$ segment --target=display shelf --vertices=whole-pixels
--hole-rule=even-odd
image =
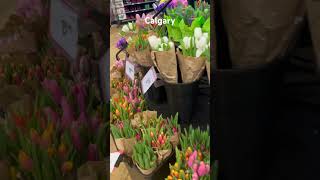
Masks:
[[[143,9],[131,11],[127,11],[126,14],[133,13],[146,11],[150,11],[154,9],[152,8],[148,8],[150,9]]]
[[[154,3],[158,1],[145,1],[145,2],[131,3],[126,3],[125,2],[124,7],[128,6],[139,5],[150,3]]]

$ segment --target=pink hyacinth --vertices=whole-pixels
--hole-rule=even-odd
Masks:
[[[87,157],[88,161],[97,161],[99,157],[98,158],[98,154],[97,145],[95,144],[90,144],[88,148],[88,153]]]
[[[60,104],[61,99],[63,95],[63,93],[58,84],[55,80],[52,80],[46,79],[42,82],[42,86],[45,87],[43,88],[50,92],[51,96],[52,94],[53,99],[56,104]]]
[[[66,97],[63,96],[61,99],[61,104],[63,111],[63,115],[61,121],[61,125],[62,129],[66,129],[70,127],[71,124],[74,120],[74,113],[71,106],[69,104],[66,98]]]
[[[43,111],[45,114],[47,118],[56,123],[57,122],[59,121],[59,117],[58,113],[54,111],[51,107],[47,107],[43,109]]]

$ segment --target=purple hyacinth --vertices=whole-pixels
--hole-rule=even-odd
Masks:
[[[154,9],[158,12],[164,7],[166,3],[162,3],[158,5],[158,6]]]
[[[123,49],[127,47],[128,45],[128,44],[125,38],[122,37],[117,43],[116,46],[118,49]]]

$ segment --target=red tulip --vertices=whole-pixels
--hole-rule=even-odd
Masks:
[[[46,90],[50,92],[53,97],[53,101],[54,100],[56,104],[60,104],[63,94],[63,93],[58,84],[55,80],[53,80],[45,79],[42,83],[42,85]]]
[[[32,128],[30,131],[30,137],[32,142],[36,144],[38,144],[40,141],[40,137],[38,133],[35,129]]]
[[[26,119],[24,117],[14,114],[13,115],[13,116],[16,127],[21,128],[25,128],[26,126]]]

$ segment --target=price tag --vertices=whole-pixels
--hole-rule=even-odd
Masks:
[[[151,67],[149,71],[147,73],[143,78],[141,82],[142,84],[142,89],[144,95],[156,80],[157,79],[157,75],[155,71],[154,67]]]
[[[130,61],[126,61],[125,72],[128,77],[133,81],[134,81],[135,71],[134,63],[133,65]]]
[[[63,0],[51,0],[50,13],[50,34],[53,39],[68,55],[72,59],[76,59],[78,54],[78,20],[79,18],[77,13],[70,7],[63,2]]]

